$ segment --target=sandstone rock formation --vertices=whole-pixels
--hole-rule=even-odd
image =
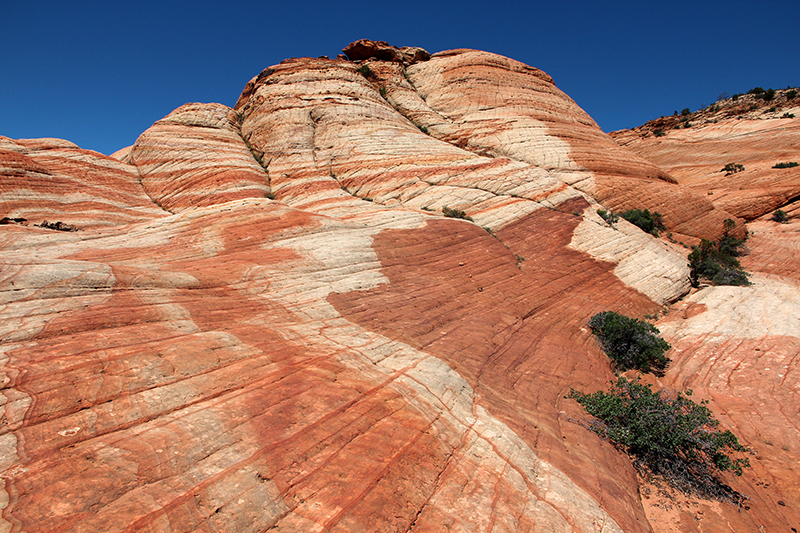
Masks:
[[[748,221],[769,215],[779,208],[796,215],[800,215],[800,167],[773,168],[780,163],[800,162],[800,117],[800,97],[789,98],[793,93],[781,89],[770,102],[750,95],[722,100],[711,106],[686,116],[668,117],[652,121],[638,128],[611,133],[617,142],[665,169],[683,185],[699,194],[704,195],[717,207]],[[729,172],[723,169],[730,164],[742,166],[744,171]]]
[[[156,204],[172,213],[200,206],[220,204],[231,200],[245,198],[262,198],[269,193],[268,177],[240,135],[238,115],[222,104],[185,104],[155,124],[140,136],[130,151],[129,161],[138,168],[144,190]]]
[[[32,139],[14,140],[0,136],[0,212],[4,217],[23,218],[35,224],[43,220],[60,221],[86,228],[117,225],[150,220],[167,214],[152,202],[140,185],[136,169],[109,157],[95,152],[81,149],[71,142],[58,139]]]
[[[351,61],[302,58],[276,64],[248,82],[234,110],[219,104],[186,104],[155,124],[112,159],[54,140],[18,141],[2,138],[0,203],[7,218],[62,220],[83,229],[65,233],[23,223],[0,224],[0,359],[4,385],[2,395],[0,531],[524,531],[629,532],[662,530],[656,508],[639,496],[642,483],[627,457],[574,421],[583,416],[568,389],[600,389],[614,375],[584,323],[596,312],[611,309],[635,316],[654,314],[689,291],[687,265],[681,251],[621,220],[612,228],[596,214],[597,207],[649,207],[664,213],[673,228],[690,236],[712,236],[727,213],[611,140],[541,71],[489,53],[460,50],[443,53],[383,56],[386,43],[362,43],[345,50]],[[783,495],[797,484],[779,471],[795,459],[797,398],[791,380],[775,384],[779,406],[747,405],[768,414],[768,423],[787,427],[769,438],[790,448],[782,458],[756,442],[766,428],[731,400],[761,374],[747,369],[728,384],[693,371],[708,352],[734,361],[728,346],[696,349],[717,316],[734,317],[742,305],[754,310],[776,284],[790,302],[798,282],[781,267],[760,266],[766,281],[727,298],[712,287],[662,320],[678,349],[665,385],[693,384],[765,460],[755,468],[760,480],[729,480],[756,502],[749,511],[714,502],[704,504],[703,531],[757,530],[759,524],[797,527],[796,500]],[[798,340],[791,321],[771,327],[761,324],[724,338]],[[796,371],[797,361],[779,354],[767,357],[786,376]],[[441,216],[445,206],[465,211],[474,222]],[[60,192],[77,188],[91,199],[85,205]],[[679,515],[673,531],[698,525]],[[708,321],[685,323],[706,308]],[[765,224],[762,240],[774,238]]]

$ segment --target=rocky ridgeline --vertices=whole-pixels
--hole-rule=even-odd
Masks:
[[[800,161],[800,97],[796,89],[757,92],[758,88],[750,93],[722,99],[712,105],[692,113],[687,109],[683,113],[654,120],[631,130],[623,130],[610,134],[617,142],[664,168],[685,187],[699,194],[704,194],[717,207],[747,221],[770,217],[778,208],[795,216],[800,215],[800,166],[789,165]]]
[[[690,291],[685,251],[622,220],[611,227],[596,210],[645,208],[662,213],[669,233],[687,241],[718,237],[730,213],[716,199],[609,138],[544,72],[507,58],[470,49],[434,53],[359,40],[337,59],[295,58],[270,67],[248,82],[235,107],[188,103],[157,122],[130,147],[108,157],[56,140],[0,140],[1,213],[0,342],[4,379],[0,461],[3,472],[1,530],[40,531],[582,531],[735,531],[797,527],[800,489],[790,467],[798,459],[797,326],[796,234],[793,225],[761,221],[751,249],[780,250],[746,257],[756,283],[752,288],[703,288],[673,307],[659,322],[676,349],[661,385],[692,386],[756,454],[752,475],[725,480],[748,497],[747,508],[694,500],[690,512],[671,511],[664,499],[643,497],[650,490],[625,455],[576,423],[583,411],[564,395],[572,388],[598,390],[613,377],[609,363],[585,325],[591,315],[610,308],[633,316],[656,315]],[[53,231],[37,223],[46,218],[81,231]],[[763,317],[776,304],[781,314],[768,324]],[[753,391],[770,389],[769,400]]]

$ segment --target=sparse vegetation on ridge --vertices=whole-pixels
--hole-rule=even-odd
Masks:
[[[462,219],[470,221],[474,221],[471,217],[467,216],[465,211],[447,207],[449,206],[444,206],[442,209],[443,214],[445,217]]]
[[[657,212],[650,213],[649,209],[632,209],[623,212],[620,216],[629,222],[635,225],[647,233],[649,233],[656,237],[659,237],[659,232],[665,229],[663,222],[663,215]]]
[[[727,163],[720,171],[726,173],[726,176],[740,172],[744,171],[745,169],[744,165],[737,163]]]
[[[774,169],[782,169],[791,168],[795,167],[800,166],[800,163],[796,162],[782,162],[777,164],[772,167]]]
[[[730,430],[719,431],[719,424],[707,406],[708,400],[703,400],[698,404],[691,400],[692,391],[676,392],[652,391],[649,385],[619,377],[616,382],[611,382],[610,390],[588,394],[572,389],[569,396],[578,402],[594,420],[584,426],[611,442],[634,458],[634,464],[640,471],[644,470],[663,477],[673,487],[684,492],[739,503],[745,498],[717,478],[717,473],[729,470],[741,477],[744,468],[750,467],[747,457],[733,458],[731,454],[747,452]]]
[[[778,209],[773,214],[771,218],[774,221],[780,223],[784,223],[788,222],[789,218],[787,214],[783,211],[784,210]]]
[[[605,353],[611,358],[614,370],[624,371],[633,369],[662,375],[669,361],[664,353],[670,349],[670,345],[660,337],[660,332],[655,326],[647,322],[622,315],[612,311],[604,311],[591,317],[588,323],[589,328],[596,336]]]
[[[744,243],[744,239],[737,239],[728,233],[735,228],[735,222],[731,219],[725,219],[725,232],[723,236],[718,242],[702,239],[699,246],[694,246],[688,257],[690,264],[690,280],[693,287],[699,287],[699,280],[704,279],[715,285],[729,285],[740,286],[751,285],[748,277],[737,258],[741,253],[741,248]]]
[[[747,92],[730,95],[726,92],[720,93],[715,102],[708,106],[703,105],[693,113],[690,108],[684,108],[680,112],[676,110],[672,115],[665,116],[649,121],[643,125],[632,129],[641,132],[646,135],[648,131],[659,137],[664,135],[670,130],[700,127],[704,124],[713,124],[728,118],[756,118],[747,115],[754,111],[761,110],[765,111],[772,106],[776,107],[777,112],[781,113],[780,118],[794,118],[793,113],[781,110],[782,106],[795,105],[793,101],[797,98],[798,89],[789,87],[780,90],[770,89],[766,90],[761,87],[757,87]]]

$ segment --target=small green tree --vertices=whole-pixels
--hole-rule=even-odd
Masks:
[[[778,209],[773,213],[772,218],[773,221],[781,223],[785,223],[788,222],[788,216],[785,211]]]
[[[644,231],[657,237],[659,236],[659,232],[664,230],[663,217],[660,213],[656,212],[652,213],[652,215],[648,209],[632,209],[622,213],[620,216],[629,222],[637,226]]]
[[[729,175],[744,171],[745,169],[744,165],[737,163],[727,163],[721,171],[724,171],[726,174],[726,176]]]
[[[731,219],[725,219],[725,233],[719,242],[702,239],[699,246],[694,246],[688,257],[690,264],[690,279],[692,286],[697,287],[700,279],[705,279],[716,285],[733,285],[738,286],[751,285],[748,277],[737,258],[740,254],[740,248],[745,242],[728,234],[735,226],[735,222]]]
[[[577,400],[594,419],[587,427],[602,437],[607,439],[635,458],[634,465],[660,475],[675,488],[690,494],[694,493],[736,502],[742,499],[741,495],[717,479],[716,473],[729,470],[741,477],[744,468],[750,466],[747,458],[733,458],[730,454],[747,451],[730,430],[719,431],[719,424],[710,411],[705,400],[698,404],[689,399],[692,392],[681,393],[653,392],[649,386],[621,377],[611,384],[610,391],[587,394],[572,388],[569,397]]]
[[[615,370],[625,371],[631,369],[662,374],[670,360],[663,354],[670,349],[670,345],[659,336],[659,330],[652,324],[611,311],[604,311],[591,317],[588,323],[589,328],[597,337],[603,349],[612,360]]]

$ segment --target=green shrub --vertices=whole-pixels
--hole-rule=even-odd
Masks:
[[[707,406],[707,400],[696,403],[689,398],[693,392],[679,393],[653,392],[649,386],[621,377],[611,383],[610,391],[587,394],[572,388],[569,397],[574,399],[595,419],[585,427],[610,441],[634,458],[634,465],[640,470],[647,470],[662,477],[675,488],[689,494],[695,494],[740,503],[744,497],[717,479],[718,472],[730,470],[738,476],[742,476],[743,469],[750,466],[748,458],[732,458],[729,454],[747,451],[730,430],[719,431],[719,424]]]
[[[777,164],[772,167],[774,169],[780,169],[791,168],[795,167],[800,166],[800,163],[794,162],[782,162]]]
[[[612,227],[619,219],[618,215],[612,211],[608,211],[604,209],[598,209],[597,214]]]
[[[786,223],[789,219],[787,213],[782,210],[778,209],[773,213],[772,218],[773,221],[781,223]]]
[[[385,87],[380,87],[379,90],[381,97],[386,98],[387,91]]]
[[[637,226],[644,231],[657,237],[659,236],[659,232],[665,229],[663,222],[663,216],[657,212],[651,213],[646,209],[634,209],[623,212],[620,216],[629,222]]]
[[[651,324],[637,319],[628,317],[611,311],[604,311],[591,317],[588,323],[589,328],[597,337],[603,349],[613,362],[614,370],[625,371],[631,369],[637,369],[643,372],[651,372],[662,375],[669,361],[664,354],[671,346],[659,336],[659,330]]]
[[[721,238],[719,242],[702,239],[700,246],[694,246],[688,257],[690,264],[690,279],[692,286],[697,287],[700,279],[705,279],[716,285],[727,285],[744,286],[750,284],[747,274],[742,268],[740,262],[736,258],[740,253],[740,249],[745,241],[728,235],[728,231],[732,228],[729,223],[733,220],[727,218],[725,235]]]
[[[452,209],[444,205],[442,211],[445,217],[454,218],[464,219],[466,220],[473,221],[472,217],[467,216],[465,211],[457,209]]]
[[[358,70],[365,78],[369,78],[373,76],[374,74],[371,70],[369,66],[370,65],[364,64],[358,68]]]
[[[751,94],[758,95],[763,93],[766,91],[761,87],[755,87],[747,92],[747,94]]]
[[[684,116],[688,116],[692,113],[691,112],[689,108],[685,108],[681,111],[681,115]]]
[[[736,163],[729,163],[720,171],[724,171],[728,175],[734,174],[745,170],[745,168],[742,164]]]
[[[787,118],[792,119],[790,118],[795,118],[795,116],[794,114],[789,112],[785,112],[781,117],[782,118]]]
[[[653,134],[657,137],[662,137],[666,135],[666,133],[664,130],[660,129],[655,129],[654,131],[653,129]]]
[[[785,95],[787,100],[791,100],[793,99],[797,96],[798,92],[797,90],[793,89],[789,90],[785,93]]]

